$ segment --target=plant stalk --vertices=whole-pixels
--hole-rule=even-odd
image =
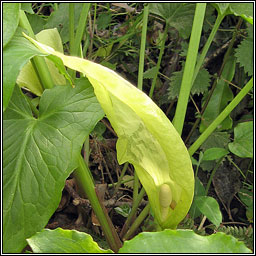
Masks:
[[[216,172],[222,161],[225,157],[225,156],[221,158],[217,161],[216,165],[212,171],[209,179],[205,189],[205,196],[207,196],[212,180]]]
[[[113,195],[115,195],[119,188],[122,182],[122,180],[126,171],[128,167],[128,164],[130,163],[127,162],[125,163],[120,176],[118,181],[115,187],[115,189]]]
[[[253,78],[250,79],[250,80],[242,89],[236,96],[229,104],[219,115],[208,127],[200,136],[190,147],[188,150],[188,151],[191,157],[196,151],[209,136],[218,126],[231,112],[240,102],[246,95],[251,89],[253,86]]]
[[[74,46],[74,52],[75,56],[78,56],[79,52],[80,45],[83,35],[86,25],[86,23],[89,11],[91,4],[92,3],[84,3],[82,9],[80,16],[80,17],[76,33],[75,37]]]
[[[154,90],[156,83],[156,79],[157,81],[158,74],[160,67],[161,62],[164,51],[165,46],[165,42],[168,34],[167,35],[168,29],[168,25],[167,22],[165,28],[164,33],[161,44],[160,49],[159,55],[156,67],[156,72],[153,79],[149,94],[149,97],[152,98]]]
[[[145,50],[146,40],[147,26],[149,10],[149,5],[145,5],[143,15],[143,23],[141,39],[140,54],[139,64],[138,81],[138,88],[141,90],[143,90],[143,76],[144,66]]]
[[[192,30],[189,45],[188,52],[185,65],[179,96],[176,110],[173,122],[174,126],[180,135],[181,135],[184,123],[187,106],[192,83],[193,76],[190,74],[194,74],[194,72],[198,51],[201,34],[205,12],[206,7],[206,3],[197,3],[195,13]]]
[[[145,190],[142,186],[142,188],[136,199],[137,200],[133,202],[133,205],[130,213],[126,220],[126,221],[121,231],[120,236],[122,238],[124,236],[128,229],[133,217],[136,212],[141,201],[145,193]]]
[[[49,89],[54,87],[54,83],[53,81],[47,65],[45,61],[44,57],[38,56],[34,56],[31,60],[32,65],[38,77],[41,84],[44,89]],[[20,18],[19,22],[20,26],[28,31],[29,36],[33,38],[34,39],[36,39],[34,33],[30,24],[24,11],[22,10],[20,10]]]
[[[236,37],[236,33],[234,33],[226,53],[225,54],[223,62],[221,67],[218,73],[218,77],[221,77],[224,67],[229,57],[235,41]],[[217,77],[214,82],[207,98],[202,108],[201,113],[201,117],[205,111],[207,106],[216,87],[218,81]],[[208,37],[207,44],[208,42],[210,37],[213,39],[219,26],[225,15],[219,15],[212,31],[209,38]],[[187,142],[192,135],[199,123],[201,119],[200,117],[199,117],[194,124],[190,132],[185,141],[185,143]],[[236,31],[239,29],[242,23],[242,19],[240,18],[236,27]],[[203,54],[202,52],[202,55],[199,57],[201,58]],[[196,78],[195,75],[194,78]],[[204,53],[204,48],[203,51]]]
[[[75,14],[74,9],[74,3],[69,3],[69,40],[70,54],[71,56],[74,55],[74,46],[75,34],[74,30],[75,32],[74,17]]]
[[[150,204],[148,203],[144,208],[137,218],[136,219],[128,231],[123,238],[123,240],[128,240],[138,228],[140,225],[144,220],[148,214],[150,210]]]
[[[109,217],[107,212],[103,204],[101,204],[100,200],[99,200],[95,191],[95,187],[92,179],[90,173],[90,171],[86,165],[82,157],[83,156],[79,156],[79,167],[74,171],[74,175],[79,185],[86,194],[92,206],[93,210],[97,217],[101,225],[101,227],[108,242],[111,248],[114,252],[119,252],[117,251],[121,248],[122,244],[110,218]]]

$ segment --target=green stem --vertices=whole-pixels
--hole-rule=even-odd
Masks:
[[[123,240],[128,240],[138,228],[140,225],[144,220],[148,214],[150,210],[150,204],[148,203],[144,208],[137,218],[136,219],[128,231],[123,238]]]
[[[180,135],[181,135],[185,118],[186,111],[190,92],[192,84],[192,80],[193,76],[190,74],[194,74],[195,65],[197,57],[199,45],[205,12],[206,7],[206,3],[197,3],[194,18],[192,30],[189,45],[188,52],[185,65],[179,96],[176,111],[173,122],[174,126]]]
[[[242,19],[240,18],[236,27],[236,31],[233,35],[228,48],[224,56],[222,64],[220,70],[218,71],[218,75],[215,79],[211,89],[202,107],[201,113],[201,117],[197,118],[197,119],[192,128],[189,134],[184,142],[186,144],[187,142],[190,138],[201,120],[201,118],[203,115],[206,109],[216,87],[219,79],[221,76],[227,61],[232,51],[235,40],[237,35],[237,31],[238,31],[242,23]],[[217,22],[220,23],[221,21]]]
[[[74,12],[74,3],[69,3],[69,40],[70,54],[71,56],[75,55],[74,48],[75,33],[73,32],[75,31],[74,18],[75,13]]]
[[[136,199],[137,200],[133,202],[133,205],[130,213],[126,220],[126,221],[121,231],[120,236],[121,237],[125,236],[124,235],[127,231],[134,215],[135,214],[142,199],[145,193],[145,190],[142,186],[142,188]]]
[[[139,189],[139,179],[136,173],[137,172],[134,172],[134,176],[133,191],[133,200],[134,202],[137,198]]]
[[[156,72],[154,76],[152,84],[150,89],[149,96],[151,98],[152,98],[154,90],[156,83],[161,62],[164,51],[166,38],[167,38],[168,26],[167,22],[166,24],[163,37],[162,40],[160,48],[160,50],[157,63],[156,68]]]
[[[128,162],[125,163],[120,176],[118,181],[115,187],[115,189],[113,195],[115,195],[119,188],[122,182],[123,177],[128,167]],[[110,185],[112,185],[111,183]]]
[[[250,80],[242,89],[237,95],[229,104],[218,116],[209,126],[200,136],[190,147],[188,150],[188,151],[191,157],[196,151],[209,136],[218,126],[231,112],[240,102],[246,95],[251,89],[253,86],[253,78],[250,79]]]
[[[220,25],[222,21],[225,16],[223,13],[223,15],[219,15],[218,13],[218,15],[213,28],[207,40],[207,41],[204,46],[201,54],[195,67],[195,68],[191,85],[191,89],[192,87],[200,69],[203,63],[210,46]]]
[[[244,180],[246,180],[246,176],[245,175],[242,171],[235,163],[236,162],[233,162],[230,156],[227,156],[228,161],[235,166],[242,176],[243,176]]]
[[[121,181],[120,184],[124,184],[135,180],[134,179],[132,176],[131,178],[124,180]],[[113,184],[109,184],[108,185],[109,188],[113,187],[113,185]],[[114,183],[114,186],[116,186],[117,186],[118,182]]]
[[[221,157],[223,158],[220,158],[216,164],[216,165],[211,173],[210,177],[207,184],[205,191],[205,195],[207,196],[212,180],[220,164],[225,157]]]
[[[141,39],[140,54],[139,64],[138,81],[138,87],[141,91],[143,88],[142,89],[143,82],[143,75],[144,67],[145,49],[146,41],[147,25],[149,10],[149,5],[147,5],[144,7],[143,18],[143,23]]]
[[[93,210],[97,217],[101,225],[101,227],[108,242],[111,248],[114,252],[116,252],[121,248],[122,244],[111,221],[103,204],[101,204],[99,200],[95,191],[95,187],[92,179],[90,173],[90,171],[86,165],[82,157],[83,156],[80,156],[78,162],[79,160],[79,167],[74,171],[74,175],[77,181],[82,189],[86,194],[92,206]]]
[[[69,45],[70,55],[73,56],[75,55],[74,48],[75,33],[74,16],[75,16],[74,3],[69,3]],[[71,77],[71,78],[73,82],[76,76],[76,71],[72,69],[68,69],[68,71]]]
[[[75,37],[74,46],[74,50],[75,56],[78,56],[79,52],[80,45],[83,35],[86,24],[87,19],[89,11],[91,4],[92,3],[84,3],[82,9],[81,14],[80,12],[80,17],[76,33]]]
[[[36,56],[31,59],[31,62],[33,66],[41,84],[44,89],[49,89],[54,87],[54,84],[50,73],[47,65],[45,61],[44,57],[38,56]],[[22,10],[20,10],[20,18],[19,22],[20,26],[27,30],[30,37],[31,37],[34,39],[36,39],[34,33],[30,24],[24,11]]]

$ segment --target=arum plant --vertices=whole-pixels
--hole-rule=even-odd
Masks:
[[[30,41],[34,43],[43,54],[60,58],[65,66],[86,75],[93,86],[97,98],[118,136],[117,147],[117,157],[120,164],[127,162],[133,164],[137,174],[148,196],[152,210],[159,225],[163,228],[175,228],[178,224],[186,215],[192,202],[194,189],[194,176],[190,157],[186,148],[181,138],[169,120],[156,104],[145,94],[113,71],[105,67],[85,59],[65,55],[56,51],[52,48],[38,42],[31,38],[26,36]]]

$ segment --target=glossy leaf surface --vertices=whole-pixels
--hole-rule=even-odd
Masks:
[[[176,228],[177,224],[184,218],[188,211],[192,201],[194,190],[194,176],[190,157],[184,144],[181,138],[169,120],[161,110],[149,97],[113,71],[101,65],[80,58],[67,56],[55,51],[51,48],[37,42],[30,38],[31,41],[38,46],[41,51],[46,54],[51,54],[59,57],[67,67],[74,69],[86,75],[94,88],[96,96],[113,127],[118,136],[117,146],[117,157],[120,164],[127,162],[132,163],[142,184],[146,191],[157,221],[163,227]],[[163,184],[167,184],[170,188],[172,194],[169,194],[176,205],[174,209],[170,207],[163,210],[160,205],[162,198],[160,198],[160,189]]]
[[[58,206],[66,179],[69,175],[77,166],[77,157],[79,156],[82,145],[86,137],[96,124],[103,117],[104,113],[96,99],[91,86],[88,82],[73,89],[68,86],[58,86],[50,90],[45,90],[41,98],[39,105],[39,115],[38,119],[34,118],[28,102],[20,89],[16,86],[8,108],[4,113],[3,130],[3,236],[3,252],[19,252],[27,245],[25,240],[44,227]]]
[[[97,243],[93,241],[92,237],[88,234],[74,230],[65,230],[58,228],[54,230],[45,229],[42,231],[37,233],[33,236],[27,240],[34,253],[57,253],[55,254],[69,253],[113,253],[111,249],[105,250],[99,247]]]
[[[244,243],[239,241],[234,237],[220,232],[209,236],[201,236],[196,234],[191,230],[170,230],[166,229],[166,230],[159,232],[145,232],[141,233],[129,241],[125,241],[123,247],[119,251],[119,253],[189,253],[187,254],[196,253],[251,253],[251,250],[246,247]]]

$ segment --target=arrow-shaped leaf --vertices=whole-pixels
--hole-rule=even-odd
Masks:
[[[34,118],[27,100],[16,85],[10,104],[4,113],[3,130],[3,229],[4,252],[19,252],[25,247],[26,243],[25,239],[31,236],[36,232],[41,230],[47,223],[49,219],[56,209],[60,200],[62,190],[64,186],[65,180],[77,165],[77,157],[79,156],[82,144],[89,133],[104,114],[94,95],[92,88],[87,79],[84,84],[76,86],[74,89],[68,86],[58,86],[50,90],[45,90],[42,96],[39,106],[39,115],[38,119]]]

